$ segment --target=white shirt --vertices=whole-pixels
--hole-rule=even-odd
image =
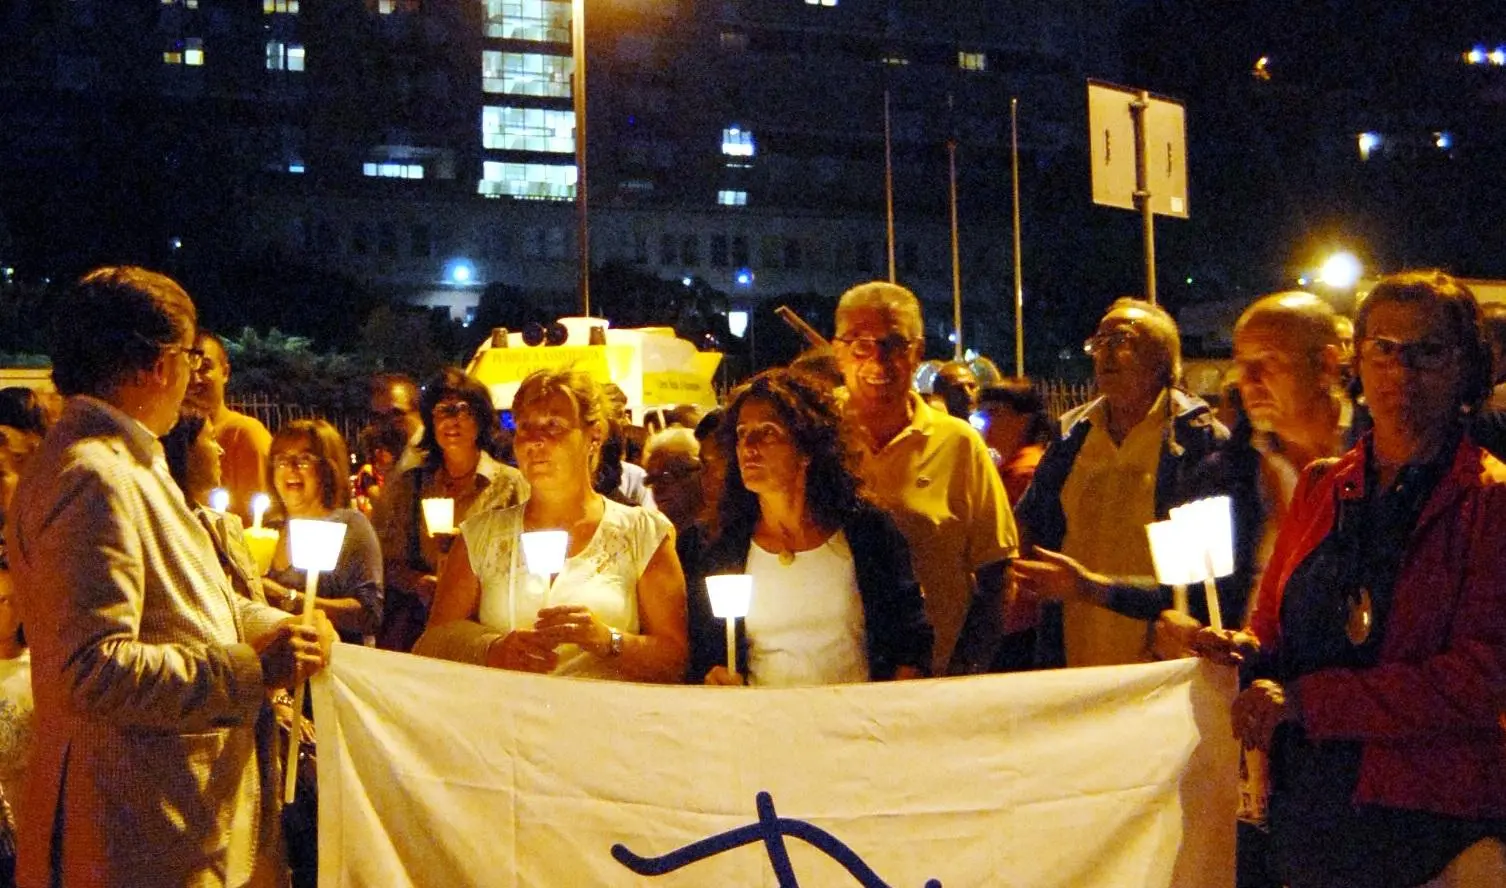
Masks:
[[[746,622],[749,651],[748,666],[750,685],[792,687],[869,681],[865,618],[851,551],[843,533],[839,531],[818,548],[796,554],[792,563],[782,564],[778,555],[764,550],[755,542],[750,542],[745,571],[753,577],[753,594]]]

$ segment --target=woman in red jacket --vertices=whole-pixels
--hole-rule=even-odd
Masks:
[[[1506,736],[1499,718],[1506,691],[1506,466],[1481,450],[1467,436],[1468,418],[1490,391],[1491,365],[1474,298],[1467,288],[1440,272],[1411,272],[1382,279],[1356,317],[1356,367],[1374,422],[1373,432],[1339,460],[1309,466],[1283,522],[1248,632],[1203,632],[1197,645],[1207,657],[1244,664],[1250,683],[1233,704],[1233,729],[1246,746],[1271,752],[1271,863],[1288,886],[1414,886],[1443,874],[1443,885],[1506,884]]]

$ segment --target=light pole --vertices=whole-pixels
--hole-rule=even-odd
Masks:
[[[587,118],[585,20],[584,0],[572,0],[572,36],[573,74],[572,94],[575,122],[575,150],[577,170],[577,186],[576,199],[578,222],[577,236],[579,260],[578,287],[582,316],[591,316],[589,279],[590,267],[590,253],[588,221],[587,154]]]

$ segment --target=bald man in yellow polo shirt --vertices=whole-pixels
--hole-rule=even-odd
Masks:
[[[861,447],[861,473],[870,494],[895,520],[911,548],[914,571],[924,590],[926,613],[935,631],[933,675],[977,672],[988,663],[953,662],[953,655],[972,601],[972,573],[977,567],[1016,553],[1018,537],[1006,493],[980,436],[965,422],[928,406],[910,387],[923,350],[923,327],[919,302],[911,291],[891,283],[875,282],[854,287],[842,296],[836,312],[835,352],[847,387],[846,413]],[[996,634],[1003,629],[997,626],[985,630]]]

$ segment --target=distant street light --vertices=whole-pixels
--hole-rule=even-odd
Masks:
[[[1361,262],[1350,252],[1338,252],[1327,258],[1320,268],[1317,280],[1321,284],[1338,289],[1351,289],[1359,280],[1363,270]]]

